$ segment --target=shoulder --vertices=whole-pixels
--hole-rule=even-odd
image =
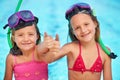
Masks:
[[[13,57],[15,57],[11,54],[8,54],[6,59],[6,63],[8,63],[12,65],[13,65]]]
[[[7,59],[10,60],[13,58],[13,55],[9,53],[7,56]]]
[[[75,41],[73,42],[68,43],[62,46],[64,47],[61,48],[64,52],[69,53],[73,52],[75,49],[76,47],[77,49],[78,44],[79,43]]]
[[[105,53],[101,47],[100,46],[100,50],[102,58],[104,63],[107,62],[111,62],[111,58]]]
[[[104,52],[105,63],[106,62],[111,62],[111,58]]]
[[[64,45],[63,47],[70,48],[72,48],[76,46],[77,44],[78,46],[78,42],[76,41],[72,42],[71,42]]]
[[[73,48],[75,44],[74,42],[69,42],[71,43],[67,43],[62,46],[62,48],[67,49],[68,50]]]

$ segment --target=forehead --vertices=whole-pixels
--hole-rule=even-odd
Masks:
[[[36,29],[34,25],[30,25],[32,26],[26,26],[26,27],[13,31],[16,33],[25,32],[23,33],[28,32],[36,32]]]
[[[88,21],[92,21],[92,19],[90,15],[82,13],[79,13],[75,15],[71,18],[70,22],[72,23],[77,22],[81,23],[80,22]]]
[[[71,18],[71,20],[74,19],[82,19],[86,18],[87,19],[91,19],[91,16],[88,14],[83,13],[79,13],[75,15]]]

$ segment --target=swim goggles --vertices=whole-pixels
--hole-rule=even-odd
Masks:
[[[20,11],[16,13],[15,13],[8,18],[8,24],[4,26],[4,30],[8,25],[10,28],[11,29],[15,28],[18,24],[20,19],[21,19],[26,22],[31,21],[35,20],[34,19],[34,16],[31,11],[27,10],[22,10],[24,11]]]
[[[70,20],[73,15],[80,13],[85,13],[93,15],[93,12],[91,8],[88,4],[84,3],[78,3],[74,5],[69,9],[67,10],[65,14],[65,18],[68,20]],[[75,9],[76,9],[76,10],[75,11]]]
[[[91,14],[89,15],[95,16],[95,15],[93,11],[89,5],[90,4],[84,3],[78,3],[74,5],[69,9],[67,10],[65,14],[65,18],[69,21],[70,21],[71,17],[75,15],[75,14],[82,13]],[[114,52],[109,51],[103,43],[99,35],[99,40],[98,41],[100,45],[104,51],[107,55],[114,59],[118,56],[113,53]]]

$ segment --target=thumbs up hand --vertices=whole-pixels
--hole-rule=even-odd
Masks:
[[[55,54],[53,53],[58,53],[58,52],[60,48],[59,36],[57,34],[54,40],[53,37],[49,35],[45,32],[44,35],[43,43],[42,41],[38,47],[39,54],[40,53],[45,53],[46,54],[48,52],[52,53]]]
[[[44,45],[43,46],[48,49],[52,48],[54,43],[54,38],[53,40],[52,36],[48,35],[45,31],[44,36],[43,43]]]
[[[53,41],[52,45],[49,49],[49,51],[53,52],[54,53],[58,53],[60,48],[60,46],[59,37],[57,33],[56,36],[54,40]]]

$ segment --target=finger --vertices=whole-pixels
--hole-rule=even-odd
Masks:
[[[57,33],[56,36],[55,40],[58,41],[59,41],[59,37]]]
[[[44,36],[43,40],[45,41],[49,36],[46,31],[45,33],[44,31]]]
[[[48,36],[47,32],[44,32],[44,38]]]

